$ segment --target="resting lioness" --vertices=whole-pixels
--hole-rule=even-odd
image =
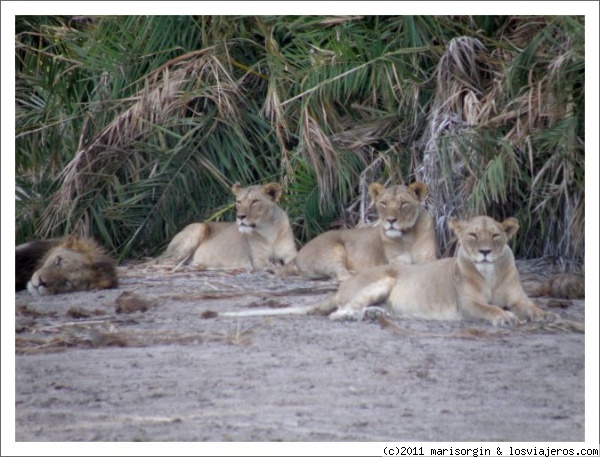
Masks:
[[[207,222],[190,224],[175,236],[160,259],[164,261],[189,264],[200,269],[213,268],[236,269],[261,269],[273,264],[282,264],[292,260],[297,253],[293,234],[287,213],[277,205],[283,191],[278,183],[271,183],[264,185],[255,185],[244,188],[238,183],[233,185],[232,190],[236,197],[236,223]]]
[[[355,273],[378,265],[402,263],[408,264],[429,262],[436,258],[436,238],[432,218],[421,203],[427,195],[428,189],[424,183],[416,182],[409,186],[399,185],[386,188],[378,183],[372,183],[369,187],[369,194],[376,205],[379,218],[379,227],[375,227],[328,231],[316,237],[303,247],[293,261],[275,272],[280,276],[297,274],[313,279],[333,278],[341,281],[350,277]]]
[[[522,288],[512,252],[507,242],[519,228],[518,221],[512,217],[500,223],[489,217],[481,216],[465,221],[451,221],[449,225],[458,237],[459,245],[457,256],[419,265],[401,265],[376,267],[353,277],[342,283],[337,293],[319,308],[322,312],[338,308],[330,317],[334,319],[360,318],[366,307],[379,303],[385,304],[393,315],[442,320],[484,319],[495,325],[509,325],[518,323],[520,319],[540,321],[555,321],[559,315],[541,310],[527,296]]]

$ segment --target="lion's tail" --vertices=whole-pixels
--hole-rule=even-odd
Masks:
[[[273,308],[253,309],[236,311],[211,313],[209,317],[245,317],[268,316],[299,315],[327,315],[334,311],[338,307],[335,293],[322,302],[313,305],[305,306],[299,306],[284,308]]]
[[[311,311],[316,307],[312,305],[311,306],[280,308],[253,309],[236,311],[224,312],[218,312],[218,317],[248,317],[267,316],[290,315],[306,315],[311,314]]]

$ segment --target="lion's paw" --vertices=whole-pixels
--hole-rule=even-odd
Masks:
[[[542,313],[534,318],[537,321],[541,321],[547,323],[553,323],[558,321],[562,318],[556,313],[548,311],[542,311]]]
[[[516,315],[509,311],[504,311],[502,314],[492,319],[492,324],[495,326],[517,326],[520,322]]]
[[[377,320],[381,317],[388,316],[388,312],[383,308],[375,306],[371,306],[366,308],[362,311],[360,320]]]
[[[352,320],[356,321],[361,319],[363,312],[362,310],[358,310],[345,308],[342,308],[329,315],[329,319],[337,321]]]

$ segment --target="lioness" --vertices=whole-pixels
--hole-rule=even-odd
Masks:
[[[318,308],[322,311],[337,309],[329,318],[334,319],[358,318],[370,304],[384,303],[394,315],[440,320],[483,319],[495,325],[510,325],[518,323],[520,319],[540,321],[555,321],[559,315],[541,310],[527,297],[521,285],[513,254],[507,242],[519,229],[517,218],[509,218],[501,223],[489,217],[479,216],[466,221],[450,221],[450,227],[458,237],[459,245],[457,256],[419,265],[401,265],[376,267],[351,278],[342,283],[337,293],[328,301]]]
[[[333,230],[323,233],[307,243],[300,251],[293,261],[275,272],[280,276],[298,274],[313,279],[321,279],[332,278],[341,281],[351,277],[354,272],[358,272],[378,265],[404,263],[408,264],[429,262],[436,259],[436,238],[432,218],[421,204],[428,192],[427,186],[419,181],[408,186],[397,185],[386,188],[377,182],[369,185],[369,195],[376,205],[379,218],[379,227],[338,230]]]
[[[114,260],[107,255],[102,247],[92,239],[69,236],[64,240],[57,239],[32,241],[16,247],[16,290],[24,288],[24,278],[31,277],[26,287],[30,293],[37,295],[48,295],[87,290],[113,288],[118,287],[118,281]]]
[[[273,264],[282,264],[291,260],[297,253],[293,234],[287,213],[277,205],[283,191],[278,183],[271,183],[264,185],[255,185],[242,188],[239,182],[232,186],[232,191],[236,197],[236,223],[211,222],[193,223],[187,226],[175,236],[160,259],[165,261],[188,264],[202,269],[211,268],[238,269],[261,269]]]

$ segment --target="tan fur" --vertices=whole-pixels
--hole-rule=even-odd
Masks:
[[[114,261],[105,253],[104,249],[91,239],[78,239],[74,237],[68,237],[65,241],[49,250],[39,263],[40,267],[33,274],[27,285],[29,292],[36,295],[50,295],[78,291],[112,288],[118,287],[118,280]]]
[[[427,194],[427,187],[424,183],[416,182],[409,186],[399,185],[386,188],[378,183],[372,183],[369,187],[369,193],[377,208],[379,219],[378,227],[338,230],[332,230],[318,236],[306,244],[300,251],[294,260],[275,273],[281,276],[297,274],[313,279],[333,278],[341,281],[350,277],[355,273],[379,265],[404,263],[408,264],[429,262],[436,259],[436,241],[435,232],[431,216],[421,204]]]
[[[521,285],[512,252],[507,243],[519,228],[516,218],[510,218],[501,223],[484,215],[467,221],[451,221],[450,227],[458,237],[459,245],[457,256],[419,265],[401,265],[376,267],[343,282],[335,295],[318,308],[322,311],[329,311],[338,308],[330,317],[336,319],[358,319],[367,307],[379,303],[384,303],[393,315],[428,319],[449,320],[483,319],[495,325],[514,325],[520,320],[553,321],[559,317],[555,314],[541,310],[527,297]]]
[[[282,264],[291,260],[297,253],[293,234],[287,214],[277,205],[281,195],[281,188],[279,184],[273,183],[242,188],[237,182],[231,189],[236,197],[236,223],[227,223],[207,222],[190,224],[174,237],[161,258],[165,262],[185,263],[200,269],[214,268],[231,269],[264,269],[272,264]]]

